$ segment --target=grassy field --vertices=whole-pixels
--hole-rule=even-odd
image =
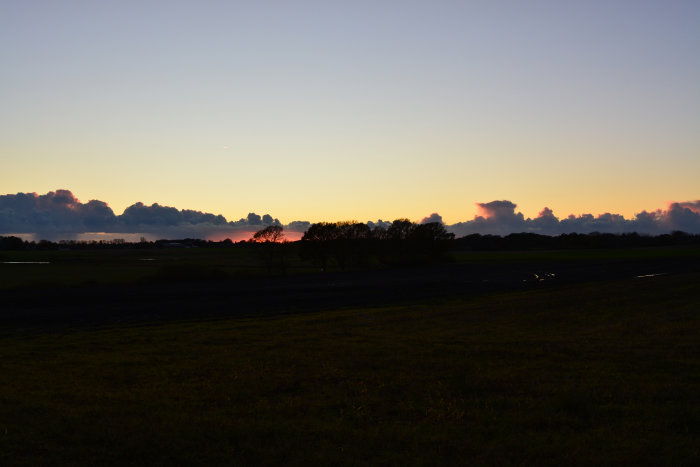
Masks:
[[[690,273],[646,278],[575,284],[394,307],[329,311],[299,315],[46,332],[16,330],[0,339],[0,465],[98,465],[341,464],[439,465],[443,464],[696,465],[700,456],[700,274]]]
[[[142,281],[174,280],[219,279],[268,275],[264,253],[259,247],[246,245],[237,247],[134,249],[113,250],[19,251],[0,251],[0,290],[24,287],[70,286],[130,283]],[[450,261],[460,265],[489,266],[520,265],[534,263],[577,263],[581,264],[605,261],[648,260],[682,258],[700,260],[700,248],[696,245],[643,248],[562,250],[450,252]],[[291,275],[320,271],[320,266],[309,260],[303,262],[299,257],[299,244],[288,244],[284,250],[285,273]],[[39,262],[48,264],[5,264],[9,262]],[[337,264],[330,260],[330,271],[338,270]]]
[[[452,257],[459,263],[481,264],[490,263],[527,263],[535,261],[562,261],[571,262],[613,260],[621,261],[628,260],[650,260],[662,258],[694,258],[700,260],[700,248],[696,245],[676,245],[678,246],[629,248],[552,250],[492,251],[467,251],[451,252]]]
[[[0,252],[0,290],[20,287],[73,286],[87,284],[114,284],[163,279],[207,279],[211,278],[259,275],[267,273],[262,256],[252,248],[182,248],[103,250],[31,251],[10,251]],[[290,256],[292,272],[301,269],[297,254]],[[48,264],[2,264],[5,262],[39,262]]]

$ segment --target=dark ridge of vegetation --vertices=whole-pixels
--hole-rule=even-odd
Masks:
[[[233,243],[229,238],[219,242],[191,238],[179,239],[162,239],[154,241],[148,241],[144,239],[138,242],[128,242],[123,239],[117,238],[109,240],[62,240],[54,242],[49,240],[31,241],[25,241],[15,236],[0,236],[0,250],[14,251],[31,250],[108,250],[131,249],[174,248],[178,247],[187,248],[222,246],[232,245]]]
[[[654,236],[635,233],[616,234],[595,232],[586,234],[573,233],[551,236],[532,233],[515,233],[504,236],[485,234],[473,234],[457,238],[446,231],[443,225],[438,223],[417,224],[404,219],[395,221],[388,229],[379,226],[372,229],[366,224],[354,222],[322,223],[313,224],[304,234],[301,242],[318,243],[373,243],[383,249],[405,252],[414,249],[428,250],[430,254],[438,254],[447,250],[469,250],[482,251],[550,249],[612,248],[671,246],[700,244],[700,235],[680,231]],[[276,226],[274,232],[267,228],[257,232],[250,241],[233,242],[229,239],[217,241],[190,238],[132,242],[117,238],[110,240],[62,240],[55,242],[47,240],[25,241],[15,236],[0,236],[0,250],[12,251],[31,250],[55,250],[126,249],[216,247],[239,245],[251,243],[273,243],[283,241],[283,228]],[[328,253],[336,247],[328,249]]]
[[[471,252],[526,251],[654,248],[659,247],[680,247],[700,245],[700,236],[681,232],[656,236],[650,236],[635,234],[563,234],[555,237],[530,233],[511,234],[504,236],[474,234],[456,239],[439,223],[416,224],[404,219],[398,219],[387,228],[380,226],[371,229],[367,224],[354,222],[322,223],[312,224],[299,242],[284,242],[283,227],[269,226],[256,233],[251,240],[235,243],[228,239],[219,242],[188,238],[184,239],[130,242],[121,239],[94,241],[77,241],[73,240],[28,242],[12,236],[0,237],[0,251],[13,252],[42,252],[83,251],[87,254],[91,251],[138,252],[197,248],[222,252],[230,250],[233,255],[255,256],[261,268],[272,274],[286,273],[291,266],[324,270],[361,270],[391,267],[416,266],[454,261],[456,257]],[[185,270],[187,265],[179,265],[163,273],[167,277],[186,277]],[[219,270],[214,274],[200,274],[201,277],[227,276]]]

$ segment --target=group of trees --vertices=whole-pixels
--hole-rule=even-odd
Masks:
[[[351,267],[365,266],[372,262],[391,263],[402,263],[434,261],[444,256],[454,235],[446,231],[444,225],[440,223],[417,224],[405,219],[397,219],[387,228],[379,226],[371,229],[367,224],[355,222],[338,222],[334,223],[324,222],[312,224],[301,239],[301,254],[303,258],[314,260],[325,270],[328,266],[330,261],[334,261],[342,270]]]
[[[321,222],[310,225],[301,239],[299,252],[302,259],[312,261],[325,270],[332,266],[342,269],[365,267],[371,264],[399,264],[434,261],[444,257],[454,236],[446,231],[444,225],[440,223],[417,224],[405,219],[398,219],[386,228],[382,226],[372,228],[366,224],[352,221],[348,222]],[[286,249],[282,243],[284,239],[283,226],[271,225],[255,233],[249,242],[259,249],[269,270],[284,270]]]

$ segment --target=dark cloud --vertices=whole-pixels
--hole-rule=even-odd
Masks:
[[[678,203],[674,203],[683,208],[689,209],[697,213],[700,213],[700,200],[695,200],[697,201],[690,201]]]
[[[113,227],[116,223],[117,219],[112,210],[105,202],[97,200],[92,200],[82,206],[82,212],[83,222],[87,231],[106,231]]]
[[[105,202],[96,200],[83,203],[68,190],[57,190],[43,195],[32,193],[20,193],[0,196],[0,234],[16,233],[31,234],[35,237],[57,240],[75,238],[86,232],[110,232],[122,234],[143,234],[152,239],[161,238],[214,238],[239,237],[255,231],[267,225],[282,225],[279,220],[268,214],[261,216],[250,212],[247,217],[235,222],[229,222],[223,216],[192,210],[180,210],[173,207],[163,206],[156,203],[149,206],[139,202],[127,207],[122,215],[117,216]]]
[[[700,215],[699,202],[672,203],[666,213],[665,220],[668,226],[672,230],[678,230],[696,233],[700,228]]]
[[[266,226],[269,226],[273,225],[278,226],[282,226],[281,222],[276,218],[273,219],[269,214],[266,214],[262,216],[262,224]]]
[[[223,216],[192,210],[182,210],[157,204],[147,206],[139,202],[128,207],[123,214],[117,216],[105,202],[96,200],[83,203],[67,190],[57,190],[43,195],[28,193],[0,195],[0,234],[36,234],[35,237],[51,239],[74,238],[87,232],[99,232],[131,234],[143,234],[149,238],[243,238],[268,225],[283,225],[269,214],[261,215],[251,213],[237,221],[228,222]],[[553,235],[565,233],[624,233],[633,232],[656,235],[678,230],[690,233],[700,233],[700,201],[672,202],[666,210],[643,211],[630,220],[618,214],[606,213],[596,216],[589,214],[559,218],[546,206],[535,219],[526,218],[517,210],[517,205],[507,199],[485,203],[477,203],[479,214],[471,220],[446,226],[447,230],[458,237],[474,233],[502,235],[525,232]],[[303,233],[311,224],[306,221],[295,221],[284,227],[290,232]],[[366,223],[371,228],[388,228],[392,223],[381,220]],[[442,217],[436,212],[420,222],[442,222]]]
[[[161,206],[156,203],[150,206],[145,206],[143,203],[139,202],[126,208],[124,212],[120,217],[120,222],[127,226],[142,225],[151,225],[170,226],[177,225],[181,220],[181,213],[177,208]]]
[[[17,232],[68,232],[103,231],[114,227],[118,220],[107,204],[101,201],[93,200],[83,205],[69,190],[57,190],[43,195],[38,195],[34,193],[19,193],[15,195],[0,195],[0,232],[4,233]]]
[[[247,217],[247,224],[253,226],[258,225],[262,225],[262,217],[254,213],[249,213]]]
[[[140,202],[127,208],[119,218],[120,222],[125,226],[146,225],[173,226],[180,225],[210,224],[215,225],[227,225],[226,219],[222,216],[191,210],[179,210],[173,207],[161,206],[156,203],[150,206],[146,206]]]
[[[311,223],[307,221],[291,221],[285,228],[288,230],[296,232],[305,232],[310,227]]]
[[[473,220],[460,223],[449,226],[448,230],[457,236],[461,236],[476,233],[499,235],[506,235],[513,232],[522,232],[525,228],[525,220],[522,214],[515,212],[516,204],[506,200],[500,200],[487,203],[476,203],[480,215],[475,216]]]
[[[633,232],[656,235],[678,230],[690,233],[700,233],[700,201],[676,203],[670,204],[667,210],[658,210],[652,213],[644,211],[636,215],[634,219],[626,219],[618,214],[606,213],[595,216],[591,214],[571,215],[561,220],[555,216],[552,210],[545,207],[535,219],[526,218],[520,213],[515,211],[517,206],[509,201],[495,201],[488,203],[477,203],[481,214],[472,220],[448,226],[448,230],[458,237],[475,233],[485,234],[506,235],[512,233],[529,232],[550,235],[557,235],[565,233],[628,233]]]

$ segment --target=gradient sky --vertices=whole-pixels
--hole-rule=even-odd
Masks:
[[[136,201],[212,212],[236,220],[251,212],[270,213],[284,222],[355,219],[360,221],[406,217],[416,220],[437,211],[448,224],[472,218],[478,212],[474,203],[506,198],[518,204],[518,210],[533,218],[546,205],[559,215],[612,212],[626,215],[665,207],[667,202],[700,199],[700,2],[696,1],[346,1],[216,1],[64,1],[0,0],[0,193],[43,192],[67,188],[82,200],[106,200],[117,214]]]

